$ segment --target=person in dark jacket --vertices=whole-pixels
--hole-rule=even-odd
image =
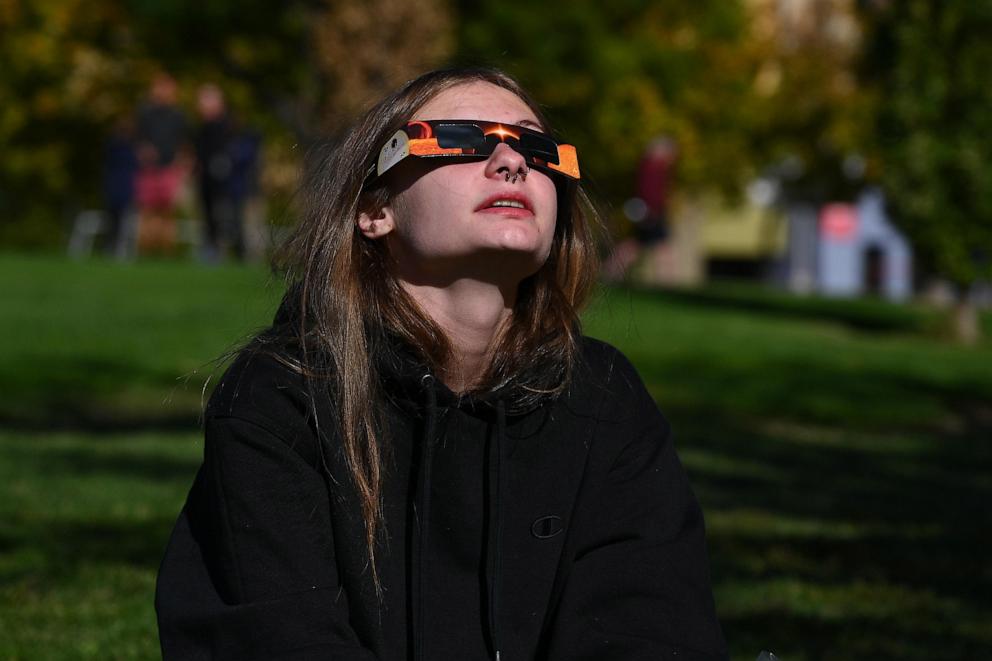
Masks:
[[[188,137],[188,126],[186,118],[179,105],[179,88],[176,80],[167,72],[160,72],[153,77],[147,101],[140,105],[135,116],[136,148],[139,165],[134,181],[136,202],[139,210],[137,245],[139,253],[158,253],[170,255],[175,251],[177,236],[176,208],[188,167],[187,143]]]
[[[491,69],[446,69],[421,75],[371,109],[316,164],[308,178],[308,209],[280,257],[291,284],[273,324],[238,355],[214,391],[206,410],[204,460],[170,540],[158,579],[156,603],[164,659],[329,659],[346,661],[726,659],[727,654],[711,594],[702,514],[672,444],[670,428],[631,365],[615,348],[582,336],[576,316],[595,283],[595,217],[579,184],[576,149],[555,139],[535,102],[507,75]]]
[[[245,208],[248,198],[256,193],[258,156],[260,149],[260,138],[256,133],[240,125],[228,110],[224,94],[220,87],[211,82],[200,86],[197,93],[197,109],[200,120],[194,136],[196,159],[196,172],[203,223],[203,259],[209,263],[220,262],[228,248],[237,260],[242,261],[247,257],[244,222]]]

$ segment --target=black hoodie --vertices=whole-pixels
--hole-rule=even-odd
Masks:
[[[727,653],[715,612],[710,586],[702,514],[672,445],[669,427],[629,362],[614,347],[586,338],[567,393],[526,410],[507,413],[504,403],[457,397],[424,369],[393,366],[384,376],[387,451],[383,483],[384,532],[375,550],[382,591],[378,597],[370,574],[362,515],[340,447],[332,400],[274,357],[253,349],[242,352],[219,383],[206,410],[204,460],[169,543],[158,578],[156,604],[164,659],[325,659],[346,661],[585,660],[726,659]]]

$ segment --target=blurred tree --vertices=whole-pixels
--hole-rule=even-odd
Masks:
[[[326,80],[327,95],[324,106],[324,125],[334,128],[340,120],[352,116],[407,80],[446,61],[453,47],[453,18],[445,0],[420,0],[414,4],[407,0],[337,0],[325,4],[313,28],[316,65]]]
[[[462,0],[458,52],[462,61],[491,63],[514,72],[549,108],[551,116],[582,149],[583,168],[608,200],[621,200],[633,193],[634,172],[644,146],[660,133],[673,136],[680,145],[679,186],[685,190],[718,190],[731,196],[770,165],[788,159],[801,164],[801,194],[829,198],[848,195],[839,165],[845,156],[864,143],[861,127],[871,106],[856,86],[851,67],[860,42],[847,2],[830,0],[802,3],[798,19],[790,21],[782,3],[766,0],[624,0],[608,3],[580,0],[524,6],[488,0],[479,3]]]
[[[942,276],[956,284],[962,293],[957,328],[962,339],[976,339],[979,326],[973,309],[968,303],[968,287],[977,280],[992,280],[992,121],[992,0],[908,0],[896,2],[862,1],[862,10],[871,31],[873,47],[865,52],[864,72],[867,83],[876,86],[883,100],[878,113],[878,151],[884,164],[881,178],[896,222],[912,237],[919,260],[930,273]]]
[[[98,207],[101,146],[108,127],[118,118],[131,114],[155,71],[166,68],[179,80],[185,105],[190,105],[197,84],[210,81],[222,86],[236,115],[266,133],[265,181],[271,186],[292,189],[299,153],[296,144],[309,142],[339,119],[418,71],[439,64],[450,50],[452,27],[444,0],[426,0],[415,4],[392,0],[294,0],[276,5],[262,0],[0,0],[0,99],[0,245],[54,245],[62,239],[64,221],[80,208]]]
[[[743,110],[749,114],[745,123],[759,163],[770,165],[770,173],[779,177],[789,198],[814,204],[853,199],[864,184],[864,153],[871,141],[875,95],[857,83],[856,69],[863,42],[863,33],[857,16],[848,0],[795,0],[786,4],[775,0],[747,0],[751,18],[751,31],[745,59],[755,63],[753,94]]]
[[[118,108],[117,96],[111,90],[127,77],[126,66],[107,52],[119,36],[114,33],[115,9],[104,4],[95,6],[79,1],[32,3],[9,0],[0,5],[0,58],[5,64],[0,70],[0,98],[4,98],[0,119],[0,241],[10,236],[12,226],[18,226],[22,243],[44,243],[57,230],[60,207],[66,203],[68,193],[82,180],[91,185],[96,174],[89,159],[99,151],[99,141],[88,128],[92,115],[111,116]],[[125,41],[120,48],[130,48]]]
[[[740,2],[723,0],[690,2],[627,0],[606,3],[584,0],[525,5],[488,0],[481,2],[460,1],[459,58],[463,62],[494,64],[515,74],[548,107],[553,120],[566,132],[570,140],[582,146],[583,173],[593,180],[605,198],[619,200],[632,194],[635,168],[644,146],[662,132],[674,136],[681,148],[680,178],[691,185],[719,185],[729,189],[737,188],[749,158],[745,135],[741,132],[738,111],[751,86],[750,65],[739,57],[746,33],[746,17]]]

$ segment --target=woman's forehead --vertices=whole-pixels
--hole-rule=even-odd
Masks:
[[[525,126],[539,130],[542,128],[535,114],[524,101],[511,91],[485,82],[474,82],[456,86],[445,90],[434,97],[418,110],[412,119],[422,120],[445,119],[472,119],[493,121]]]

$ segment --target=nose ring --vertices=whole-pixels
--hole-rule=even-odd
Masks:
[[[526,181],[526,177],[530,170],[529,166],[524,166],[524,170],[519,170],[512,175],[512,181],[511,179],[511,175],[508,169],[504,174],[506,182],[515,183],[519,177],[522,181]]]

